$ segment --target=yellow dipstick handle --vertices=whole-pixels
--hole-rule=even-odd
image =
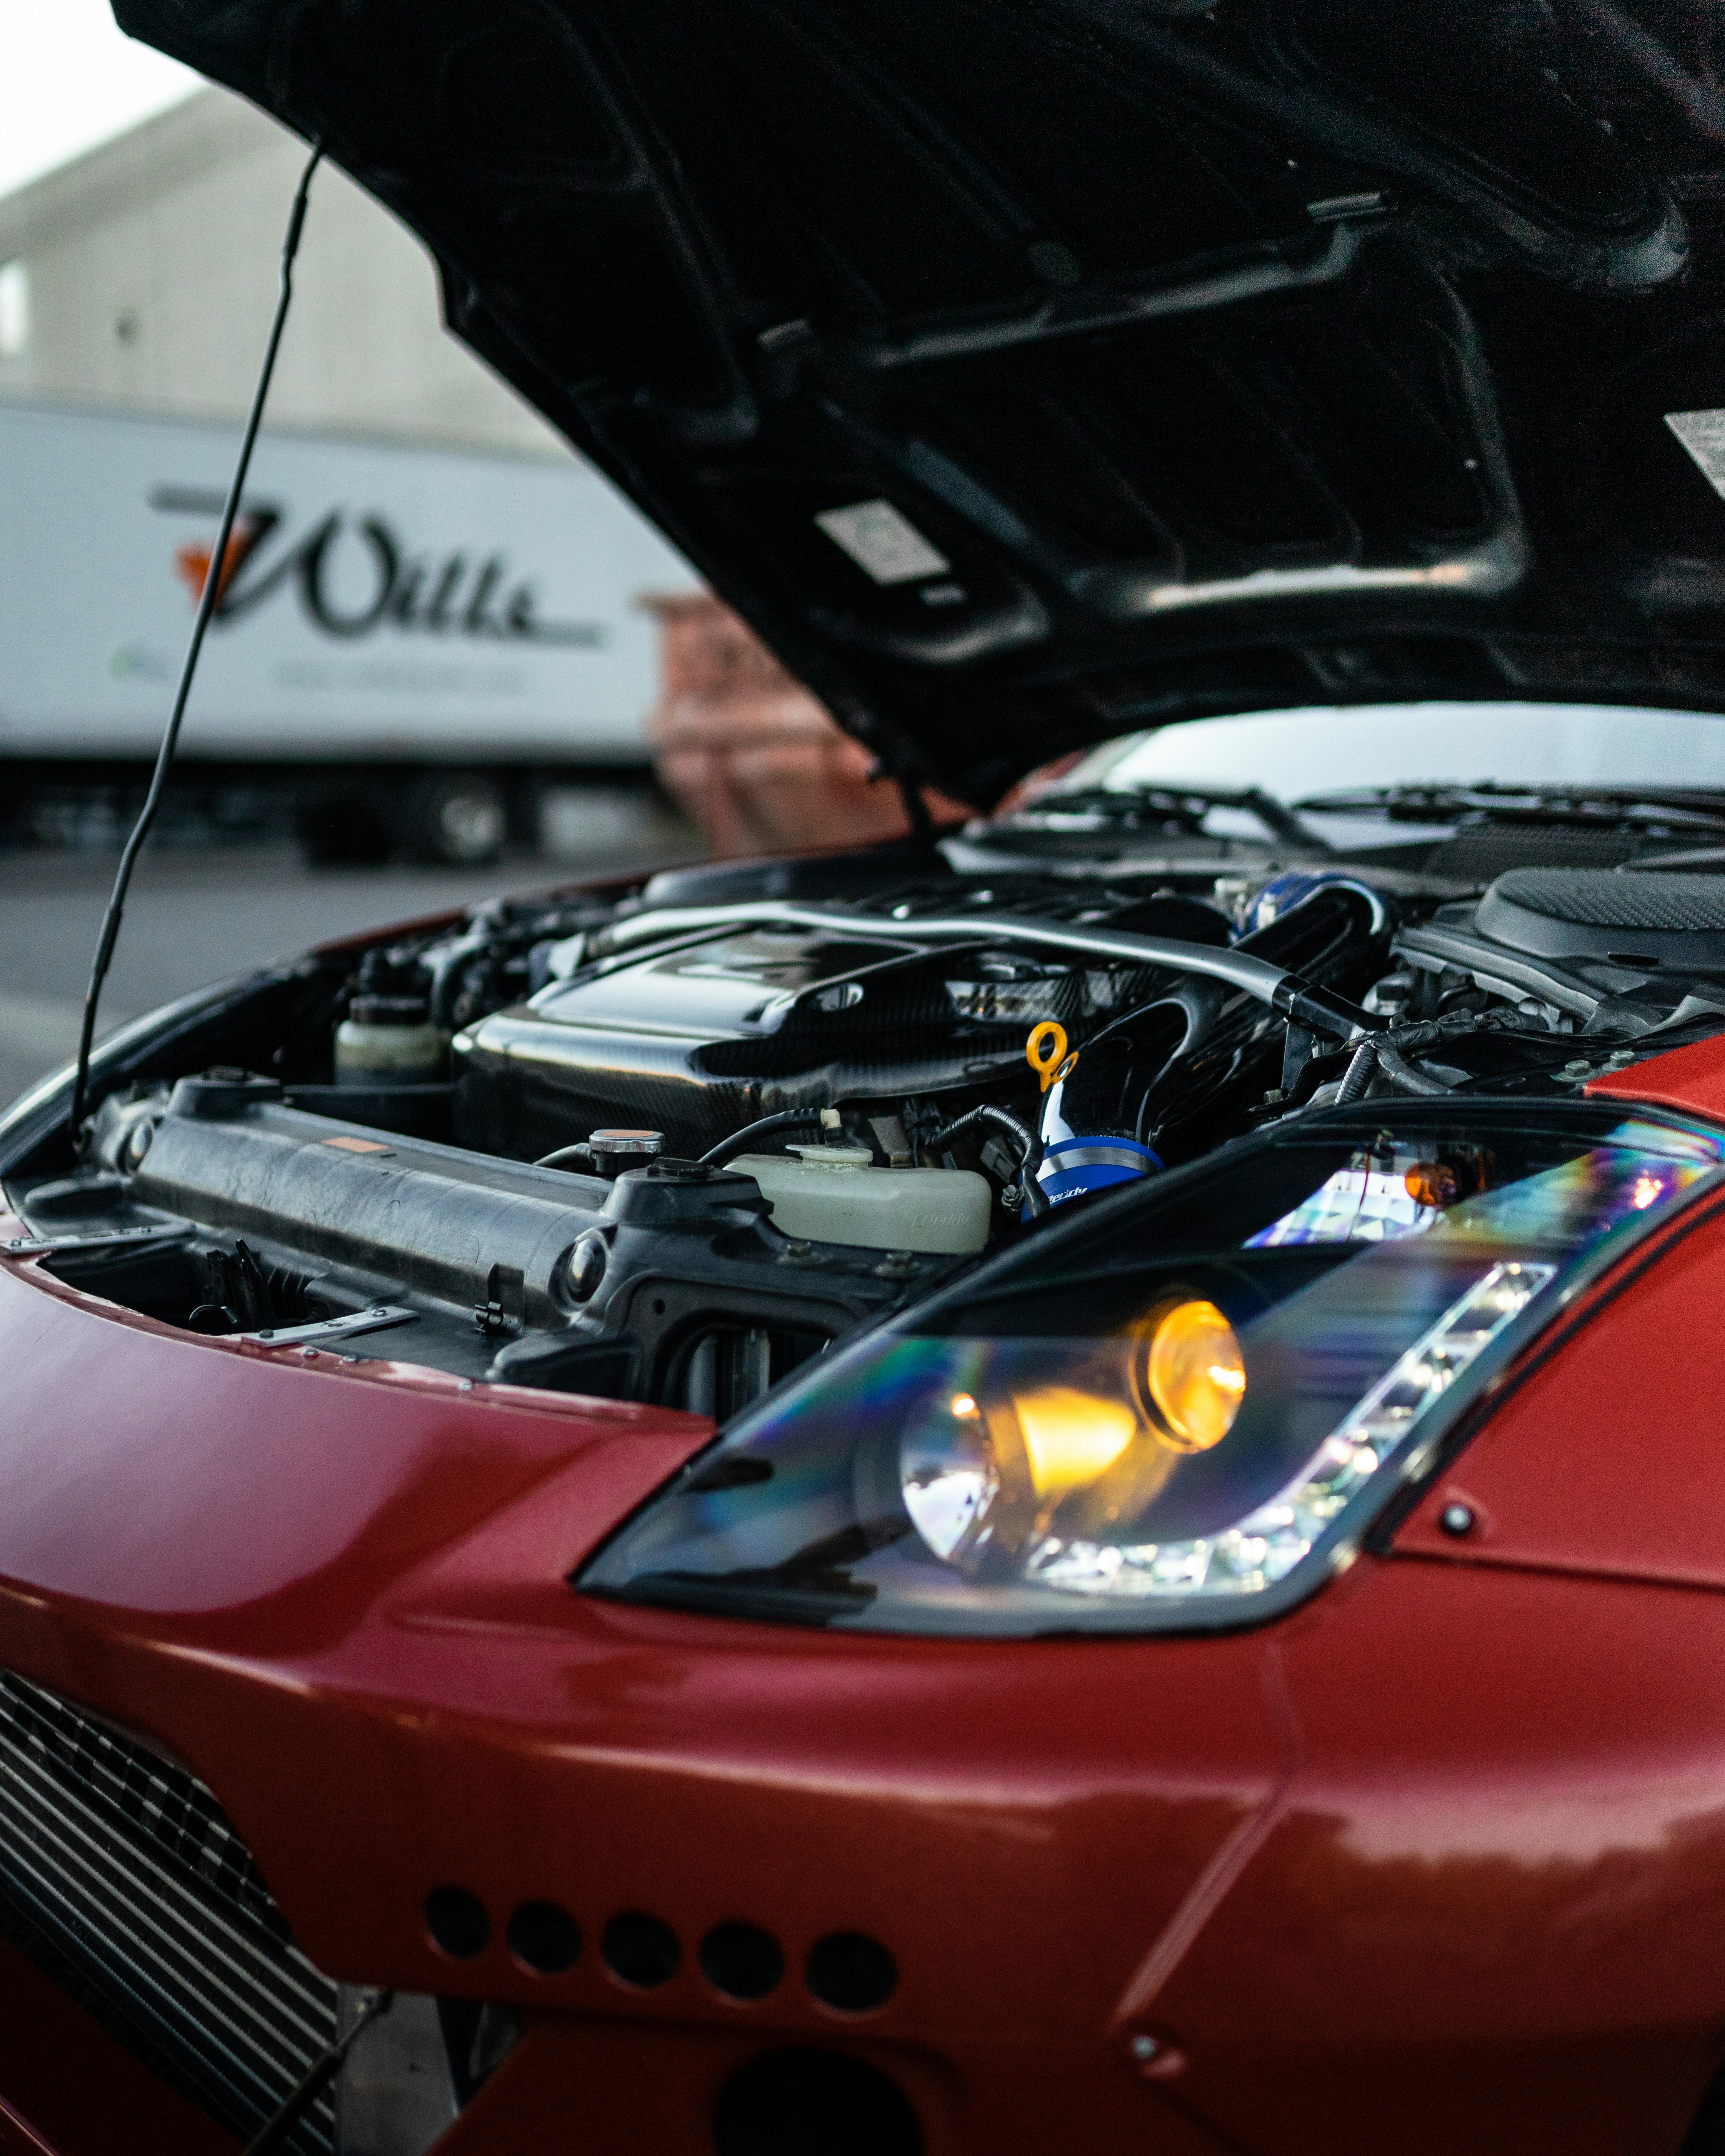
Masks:
[[[1044,1021],[1031,1032],[1026,1047],[1026,1060],[1040,1078],[1042,1092],[1046,1093],[1055,1083],[1066,1076],[1077,1064],[1077,1054],[1068,1055],[1068,1038],[1063,1027],[1055,1021]]]

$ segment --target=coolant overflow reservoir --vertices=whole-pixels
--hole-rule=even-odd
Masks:
[[[987,1242],[993,1199],[992,1186],[980,1173],[959,1169],[876,1167],[866,1148],[840,1145],[797,1145],[783,1155],[744,1154],[726,1163],[731,1170],[752,1177],[772,1204],[773,1224],[788,1236],[872,1249],[963,1255],[982,1249]]]
[[[429,1023],[428,1008],[424,999],[362,995],[354,997],[347,1017],[337,1029],[335,1039],[335,1073],[337,1085],[389,1086],[434,1082],[444,1077],[447,1049],[446,1036]]]

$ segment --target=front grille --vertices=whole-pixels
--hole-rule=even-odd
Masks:
[[[0,1928],[170,2084],[247,2141],[273,2113],[336,2035],[336,1989],[299,1953],[252,1857],[210,1791],[193,1777],[19,1677],[0,1671]],[[299,2156],[329,2156],[334,2144],[333,2100],[326,2095],[285,2144]]]

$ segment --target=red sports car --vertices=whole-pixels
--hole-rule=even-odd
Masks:
[[[596,2156],[1718,2156],[1725,2140],[1725,28],[1681,0],[119,0],[121,21],[318,141],[434,251],[451,327],[644,506],[901,785],[919,824],[904,842],[532,896],[312,952],[134,1024],[96,1055],[87,1106],[53,1080],[0,1123],[0,2149]],[[993,812],[932,829],[924,786]]]

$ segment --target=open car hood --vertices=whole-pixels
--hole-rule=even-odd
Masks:
[[[985,804],[1034,763],[1113,733],[1219,711],[1437,696],[1543,698],[1725,708],[1725,18],[1687,0],[116,0],[122,26],[251,98],[328,152],[426,240],[441,264],[449,325],[621,485],[886,763]]]

